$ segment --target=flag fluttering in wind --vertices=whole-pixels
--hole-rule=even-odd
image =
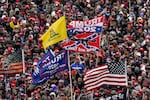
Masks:
[[[67,50],[69,50],[77,52],[89,52],[98,51],[100,47],[100,35],[96,33],[82,33],[78,34],[72,37],[71,39],[63,41],[61,46]]]
[[[51,51],[49,51],[39,60],[37,65],[34,70],[35,71],[30,74],[32,74],[32,78],[33,84],[38,85],[36,84],[40,84],[44,82],[50,78],[54,75],[67,69],[68,69],[68,56],[67,51],[63,50],[58,53],[60,54],[54,55],[53,55]]]
[[[66,23],[65,16],[63,16],[61,17],[49,27],[49,28],[40,38],[41,41],[42,39],[42,43],[44,48],[45,49],[50,46],[59,42],[66,39],[67,37],[68,39],[66,28]]]
[[[5,74],[9,75],[22,73],[23,72],[23,68],[22,65],[23,67],[22,60],[21,50],[17,50],[19,51],[15,51],[10,54],[6,56],[6,55],[1,58],[4,59],[0,61],[0,74]]]
[[[85,87],[87,90],[91,90],[102,86],[104,85],[117,86],[125,86],[127,85],[126,72],[125,65],[123,63],[117,62],[113,62],[106,65],[103,65],[93,69],[87,72],[84,78],[85,86]]]

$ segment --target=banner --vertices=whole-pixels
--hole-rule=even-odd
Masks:
[[[0,74],[5,74],[9,75],[22,73],[23,71],[22,63],[22,59],[21,50],[17,50],[19,51],[15,51],[8,55],[3,55],[1,59],[0,60]]]
[[[66,25],[66,21],[65,16],[64,16],[60,18],[50,26],[46,33],[45,33],[41,36],[40,40],[42,40],[42,42],[44,49],[45,49],[50,46],[59,42],[69,37],[67,35]]]
[[[68,35],[74,35],[72,34],[77,33],[90,32],[95,33],[95,32],[99,33],[97,32],[102,32],[102,26],[89,26],[81,28],[76,28],[68,29],[67,31]]]
[[[68,58],[67,51],[64,50],[62,51],[57,55],[53,56],[55,57],[51,57],[49,56],[53,54],[48,53],[40,60],[39,61],[33,73],[32,72],[33,84],[38,84],[45,81],[52,76],[60,72],[66,70],[64,69],[68,69]]]
[[[46,77],[41,78],[40,76],[40,74],[39,70],[40,72],[40,67],[36,66],[34,69],[34,72],[30,73],[32,74],[32,83],[36,85],[44,82],[48,79],[50,78],[48,76]],[[46,54],[38,61],[38,64],[42,62],[43,63],[45,63],[46,62],[45,59],[45,58],[49,59],[53,59],[54,55],[53,51],[51,50],[47,50]],[[44,61],[45,61],[45,62],[44,62]]]
[[[102,26],[103,25],[104,17],[102,16],[89,20],[81,21],[71,21],[68,25],[68,27],[69,29],[74,28],[81,28],[89,26]]]
[[[47,76],[51,77],[53,75],[66,69],[68,69],[68,58],[67,51],[63,51],[61,52],[57,55],[54,57],[52,58],[54,59],[49,59],[49,57],[48,57],[43,60],[39,62],[37,66],[40,68],[40,76],[43,77]]]
[[[80,33],[85,32],[102,32],[102,30],[104,18],[105,17],[101,16],[90,20],[80,21],[71,21],[68,25],[68,31],[67,31],[69,35],[71,35],[76,32]]]
[[[100,46],[100,35],[97,33],[80,33],[82,34],[77,34],[68,40],[63,41],[61,46],[67,50],[70,50],[78,52],[87,52],[98,51]]]

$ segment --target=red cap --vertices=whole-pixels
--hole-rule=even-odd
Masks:
[[[55,49],[54,51],[55,53],[59,53],[59,49]]]
[[[138,95],[141,96],[143,95],[143,92],[142,91],[138,91]]]
[[[30,6],[28,5],[25,6],[26,9],[30,9]]]
[[[144,52],[144,48],[140,48],[140,51],[143,52]]]
[[[11,21],[16,22],[18,20],[14,17],[11,17]]]
[[[68,73],[64,73],[64,76],[68,76]]]
[[[72,70],[71,73],[72,76],[76,76],[75,75],[77,71],[76,70]]]
[[[121,56],[121,53],[120,52],[116,52],[116,56]]]
[[[20,0],[16,0],[16,2],[20,2]]]
[[[22,10],[21,15],[24,16],[25,14],[24,10],[23,12]]]
[[[93,94],[96,96],[99,96],[99,93],[97,92]]]
[[[4,75],[0,75],[0,79],[4,77]]]
[[[80,89],[78,89],[74,91],[77,93],[80,93]]]

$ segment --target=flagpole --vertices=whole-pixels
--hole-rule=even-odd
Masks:
[[[24,49],[22,47],[22,59],[23,71],[23,75],[27,75],[25,73],[25,62],[24,57],[25,59],[24,54]],[[25,82],[25,95],[27,90],[26,89],[26,79]]]
[[[70,84],[71,97],[71,100],[73,100],[73,96],[72,83],[71,70],[70,62],[69,51],[70,50],[67,50],[68,56],[68,62],[69,72]]]
[[[22,46],[21,50],[22,54],[22,63],[23,71],[23,75],[25,75],[25,61],[24,50],[23,46],[24,48],[24,37],[21,37],[21,42]],[[26,93],[26,80],[25,82],[25,95]]]
[[[126,91],[126,100],[128,100],[129,91],[128,88],[128,83],[127,70],[127,59],[125,57],[125,71],[126,83],[126,88],[127,86]]]
[[[128,84],[127,71],[127,61],[125,57],[125,72],[126,76],[125,74],[126,78],[126,85],[128,88]]]
[[[98,60],[99,54],[98,56],[98,51],[96,51],[96,66],[95,67],[99,66],[98,65]]]
[[[22,48],[21,52],[22,50],[22,61],[23,69],[23,73],[25,73],[25,62],[24,57],[25,59],[24,54],[24,48],[23,50],[24,44],[24,37],[21,37],[21,42]]]
[[[25,67],[24,54],[24,49],[22,47],[22,61],[23,69],[23,73],[25,73]]]

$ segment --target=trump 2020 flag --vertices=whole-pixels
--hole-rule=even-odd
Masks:
[[[66,39],[67,37],[68,39],[66,28],[66,23],[65,16],[63,16],[61,17],[49,27],[49,29],[41,36],[40,40],[42,40],[42,42],[44,49],[45,49],[50,46],[59,42]]]
[[[59,54],[55,55],[56,56],[51,59],[49,58],[48,57],[39,62],[38,66],[40,69],[40,74],[41,78],[43,78],[49,76],[50,77],[60,72],[66,70],[64,69],[68,69],[68,55],[66,50],[62,50]]]
[[[67,51],[64,50],[62,51],[58,54],[52,57],[52,54],[49,52],[44,56],[40,59],[33,73],[32,74],[32,79],[34,85],[39,84],[44,82],[52,76],[60,72],[66,70],[64,69],[68,69],[68,56]]]
[[[87,32],[92,33],[93,33],[97,32],[95,33],[102,32],[102,29],[104,20],[104,16],[99,16],[99,17],[91,19],[91,20],[80,21],[76,21],[74,20],[70,22],[67,26],[68,28],[67,27],[68,31],[67,29],[68,35],[73,35],[75,33],[79,33],[79,34],[84,32],[89,33]]]
[[[31,71],[32,79],[32,83],[35,85],[37,85],[45,82],[49,77],[47,77],[41,78],[40,75],[40,70],[39,63],[41,63],[41,61],[46,61],[42,63],[47,63],[45,62],[49,59],[53,59],[54,55],[53,51],[51,50],[47,50],[46,54],[39,60],[37,65],[34,69],[32,73]]]

